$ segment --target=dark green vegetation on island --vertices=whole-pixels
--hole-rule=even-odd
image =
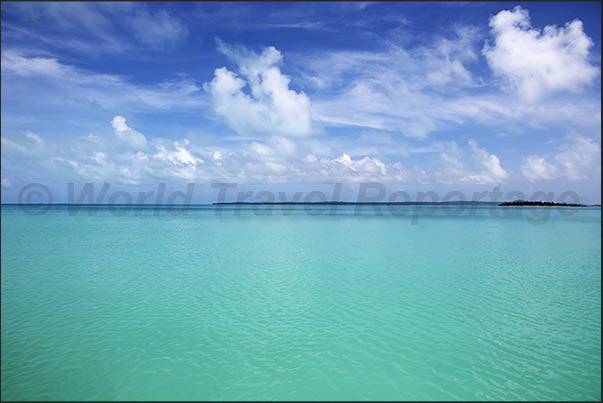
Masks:
[[[484,206],[545,206],[568,207],[601,207],[601,204],[586,205],[582,204],[534,201],[515,200],[517,201],[498,202],[478,201],[456,201],[434,202],[421,202],[417,201],[401,202],[354,202],[332,201],[310,202],[215,202],[211,204],[217,206],[240,205],[385,205],[408,205],[452,205],[456,206],[461,205]]]
[[[509,202],[503,202],[498,205],[501,206],[545,206],[566,207],[600,207],[600,205],[588,205],[572,203],[540,201],[534,201],[517,200]]]

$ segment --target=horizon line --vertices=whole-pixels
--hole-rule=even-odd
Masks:
[[[193,203],[185,204],[146,204],[132,203],[128,204],[124,203],[0,203],[0,206],[169,206],[214,206],[237,205],[465,205],[469,204],[476,205],[499,205],[505,203],[511,203],[518,202],[516,199],[511,201],[450,201],[428,202],[417,201],[399,202],[363,202],[341,201],[307,202],[239,202],[235,201],[231,202]],[[577,205],[573,203],[565,203],[549,201],[535,201],[521,200],[520,202],[528,203],[532,204],[543,203],[553,204],[558,206],[571,205]],[[600,203],[592,204],[579,204],[580,206],[591,207],[601,207]]]

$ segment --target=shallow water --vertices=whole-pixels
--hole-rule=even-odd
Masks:
[[[134,399],[157,400],[341,399],[416,400],[554,399],[599,400],[601,396],[601,209],[410,206],[381,207],[381,215],[368,205],[359,212],[354,206],[221,207],[201,206],[187,210],[82,209],[76,213],[58,205],[37,216],[17,206],[1,206],[2,399]]]

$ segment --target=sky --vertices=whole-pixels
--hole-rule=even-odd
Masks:
[[[98,191],[104,183],[133,194],[157,189],[163,182],[173,191],[195,182],[194,202],[216,202],[217,190],[211,183],[236,183],[229,200],[240,190],[283,192],[289,198],[296,192],[329,191],[335,182],[343,184],[342,200],[354,201],[362,183],[381,183],[389,194],[402,190],[412,195],[432,190],[441,198],[453,190],[467,195],[499,188],[502,193],[519,192],[529,198],[538,191],[557,197],[570,190],[584,203],[601,203],[601,2],[435,2],[203,3],[1,2],[1,201],[14,204],[25,186],[37,182],[50,191],[53,202],[68,202],[68,183],[75,184],[76,193],[88,182]]]

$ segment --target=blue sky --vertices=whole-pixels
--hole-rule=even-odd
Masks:
[[[577,192],[584,203],[600,203],[601,83],[601,3],[493,3],[342,3],[2,3],[2,202],[15,202],[22,187],[34,181],[49,186],[57,202],[65,201],[67,183],[111,183],[113,187],[135,192],[155,189],[161,181],[181,190],[189,182],[197,183],[195,202],[215,202],[216,192],[208,185],[213,182],[237,182],[241,189],[299,191],[321,190],[333,182],[345,183],[344,198],[354,200],[354,190],[361,182],[381,182],[389,191],[474,192],[500,187],[504,191],[522,191],[528,196],[539,190],[559,194],[568,190]]]

